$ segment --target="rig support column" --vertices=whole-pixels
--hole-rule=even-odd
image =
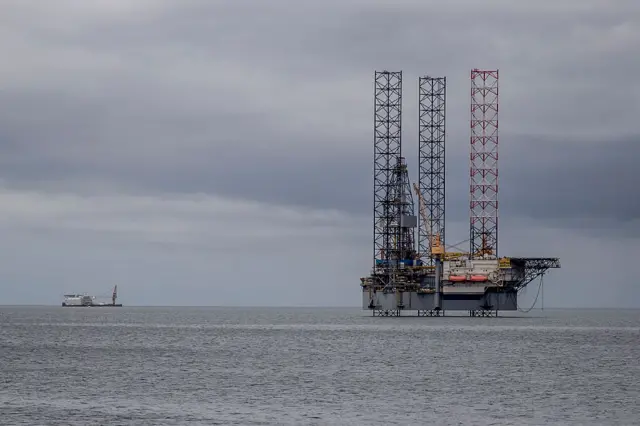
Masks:
[[[402,93],[402,71],[393,72],[387,71],[376,71],[374,89],[374,226],[373,233],[374,240],[373,267],[376,268],[376,257],[387,272],[380,277],[382,287],[388,287],[391,283],[392,272],[390,268],[390,261],[393,241],[396,233],[394,226],[396,212],[389,201],[394,191],[395,180],[397,168],[401,161],[401,127]]]
[[[470,209],[470,252],[473,257],[483,254],[498,255],[498,70],[489,71],[474,69],[471,72],[471,123]]]
[[[419,154],[419,187],[422,198],[425,202],[429,223],[423,223],[422,218],[418,228],[418,250],[422,255],[425,265],[434,266],[434,260],[430,253],[430,236],[439,234],[443,246],[445,242],[445,112],[446,90],[446,77],[432,77],[427,76],[419,78]]]
[[[435,259],[435,282],[434,305],[434,309],[439,312],[442,308],[442,284],[441,280],[442,274],[442,261],[438,255]]]

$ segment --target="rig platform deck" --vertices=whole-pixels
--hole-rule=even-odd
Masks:
[[[397,275],[398,281],[387,286],[382,285],[385,271],[373,271],[370,276],[361,279],[362,295],[362,308],[371,310],[374,316],[401,316],[402,312],[413,311],[419,316],[443,316],[445,312],[460,311],[468,311],[470,316],[496,316],[501,311],[518,311],[518,292],[532,281],[541,276],[549,269],[561,267],[558,258],[517,258],[499,260],[486,260],[480,263],[482,271],[477,264],[475,269],[468,269],[465,275],[446,261],[443,262],[445,274],[442,278],[439,293],[436,284],[434,269],[422,266],[405,266],[403,275]],[[470,281],[482,279],[482,273],[491,269],[488,265],[495,265],[494,274],[489,273],[484,281]],[[466,280],[452,281],[457,279],[464,276]]]

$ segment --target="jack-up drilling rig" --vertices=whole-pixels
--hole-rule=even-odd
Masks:
[[[470,252],[447,252],[445,242],[445,119],[446,77],[419,77],[419,183],[413,185],[419,204],[420,216],[415,215],[406,162],[402,154],[402,71],[375,71],[374,108],[374,241],[373,267],[369,276],[361,278],[363,309],[370,309],[374,316],[400,316],[402,311],[417,311],[418,316],[441,316],[447,311],[468,311],[470,316],[494,316],[500,311],[518,310],[517,296],[528,284],[551,268],[560,268],[559,258],[529,258],[497,257],[498,239],[498,71],[472,69],[471,76]]]

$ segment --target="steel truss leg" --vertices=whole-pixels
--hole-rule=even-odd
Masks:
[[[474,309],[476,310],[469,310],[469,316],[472,317],[498,317],[498,310],[478,309]]]
[[[401,310],[399,309],[374,309],[372,310],[372,314],[375,318],[375,316],[382,317],[400,317],[401,315]]]
[[[436,317],[445,316],[445,311],[443,310],[438,310],[433,309],[429,310],[418,310],[418,317]]]

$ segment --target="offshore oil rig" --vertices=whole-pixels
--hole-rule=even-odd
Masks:
[[[468,311],[470,316],[497,316],[499,311],[514,311],[518,309],[518,295],[528,284],[551,268],[560,268],[559,258],[520,258],[498,257],[498,70],[471,69],[470,202],[470,251],[447,251],[447,247],[455,247],[467,241],[450,246],[445,245],[445,133],[446,77],[419,77],[418,82],[419,115],[418,148],[419,165],[418,182],[411,185],[401,143],[402,123],[402,71],[376,71],[374,94],[374,218],[373,267],[369,276],[361,278],[363,309],[372,311],[373,316],[400,316],[402,311],[417,311],[417,316],[442,316],[447,311]],[[412,188],[419,203],[419,216],[415,214]]]

